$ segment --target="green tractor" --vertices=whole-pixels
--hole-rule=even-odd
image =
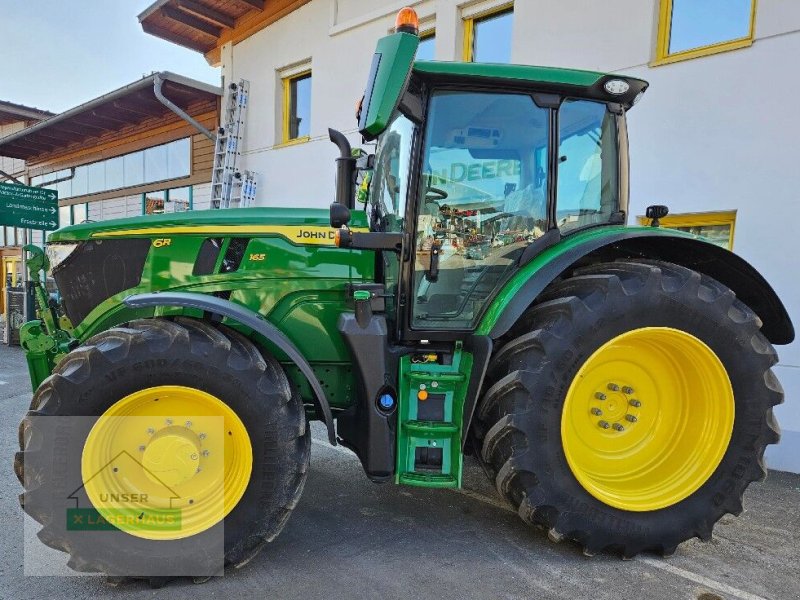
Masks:
[[[472,455],[524,522],[547,530],[552,540],[574,539],[589,554],[607,550],[629,558],[643,551],[668,554],[689,537],[710,538],[713,526],[725,513],[740,514],[744,489],[765,476],[763,452],[780,438],[772,410],[784,397],[771,367],[778,361],[773,345],[793,341],[793,326],[777,294],[754,268],[734,254],[688,233],[658,227],[667,207],[649,206],[652,227],[627,227],[629,181],[626,114],[646,91],[647,82],[622,75],[530,66],[414,61],[419,40],[413,14],[404,9],[396,32],[378,41],[357,125],[375,153],[354,152],[343,134],[330,130],[338,149],[336,198],[330,210],[263,208],[197,211],[74,225],[51,234],[44,254],[33,249],[34,272],[49,267],[62,298],[63,316],[40,293],[40,319],[26,324],[22,334],[35,395],[21,429],[15,470],[24,487],[23,508],[41,524],[40,540],[69,554],[73,569],[120,574],[135,558],[143,571],[181,559],[203,565],[208,535],[222,535],[224,564],[242,565],[280,532],[301,495],[309,466],[310,420],[323,421],[330,442],[353,450],[371,481],[434,488],[461,487],[464,456]],[[67,495],[113,526],[90,540],[59,513]],[[140,527],[118,518],[120,511],[141,518],[179,509],[180,527]],[[87,426],[48,430],[55,417],[88,419]],[[482,251],[465,256],[471,240],[482,239]]]

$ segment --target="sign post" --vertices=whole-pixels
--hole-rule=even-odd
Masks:
[[[12,184],[0,183],[0,225],[47,231],[57,230],[59,226],[58,195],[57,191],[42,188]]]
[[[57,191],[36,187],[4,183],[0,183],[0,225],[4,225],[21,228],[23,235],[23,246],[28,243],[28,231],[34,229],[45,231],[57,230],[59,226],[58,195]],[[27,271],[26,253],[23,249],[22,254],[23,287],[26,298],[32,296]],[[29,310],[25,310],[25,320],[33,317]]]

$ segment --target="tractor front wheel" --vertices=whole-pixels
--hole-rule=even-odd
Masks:
[[[490,384],[478,412],[476,433],[483,443],[479,453],[501,494],[516,507],[524,521],[547,528],[552,540],[572,539],[582,544],[587,554],[610,549],[629,557],[646,550],[670,555],[682,541],[694,537],[709,539],[714,525],[725,513],[740,514],[743,493],[751,481],[764,478],[763,453],[767,444],[776,443],[780,435],[771,410],[784,396],[771,367],[778,360],[775,351],[759,330],[761,320],[730,291],[712,278],[670,263],[642,260],[600,264],[585,268],[552,286],[517,324],[509,340],[494,357],[487,376]]]
[[[69,565],[76,570],[148,578],[156,584],[171,576],[220,574],[224,564],[243,565],[280,532],[302,493],[309,461],[310,436],[301,399],[294,394],[279,363],[241,334],[225,326],[188,318],[168,319],[157,318],[138,321],[100,333],[66,356],[35,394],[29,412],[20,426],[20,448],[14,468],[25,490],[20,499],[26,512],[43,525],[38,535],[45,544],[70,554]]]

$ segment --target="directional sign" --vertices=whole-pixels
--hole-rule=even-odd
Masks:
[[[0,225],[14,226],[38,230],[54,230],[59,228],[58,194],[56,191],[42,188],[14,184],[0,183]]]

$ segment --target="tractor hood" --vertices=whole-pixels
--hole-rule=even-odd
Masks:
[[[276,234],[290,239],[305,236],[308,240],[312,234],[334,234],[329,224],[329,211],[324,209],[273,208],[246,208],[238,209],[191,211],[180,213],[153,215],[79,224],[60,229],[51,234],[48,239],[49,243],[71,242],[88,240],[151,237],[159,238],[178,235],[217,236],[247,236]],[[353,226],[366,226],[366,217],[362,211],[355,211]],[[303,230],[303,226],[307,226],[308,231]]]

